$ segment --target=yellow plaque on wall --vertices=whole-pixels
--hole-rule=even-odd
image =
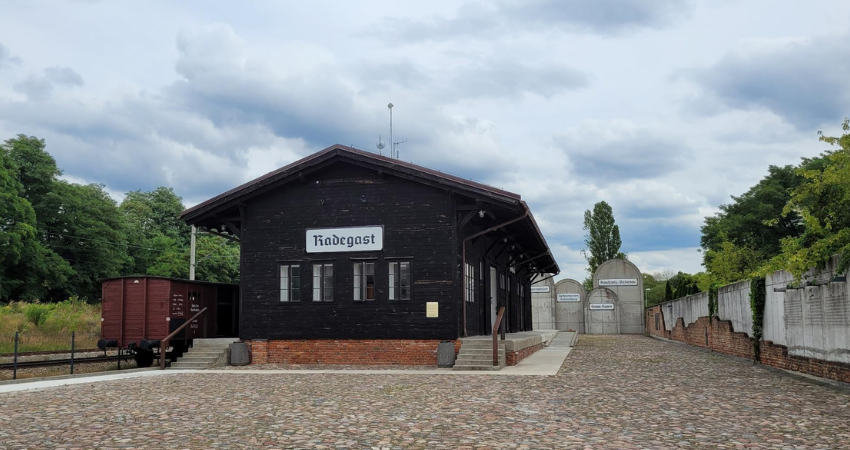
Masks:
[[[437,318],[438,316],[438,302],[426,302],[426,317],[431,318]]]

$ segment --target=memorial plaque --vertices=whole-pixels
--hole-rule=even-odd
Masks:
[[[598,279],[598,287],[606,287],[629,286],[638,286],[638,279]]]
[[[576,293],[558,293],[557,296],[557,302],[581,302],[580,294]]]
[[[438,312],[438,307],[439,303],[437,302],[426,302],[426,317],[431,318],[437,318],[439,313]]]
[[[589,305],[589,309],[592,310],[614,310],[614,304],[612,303],[595,303]]]

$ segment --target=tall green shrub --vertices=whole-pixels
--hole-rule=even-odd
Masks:
[[[764,312],[766,300],[765,277],[755,277],[751,279],[750,288],[750,303],[752,314],[752,318],[754,361],[759,363],[760,359],[760,345],[763,334],[763,328]]]

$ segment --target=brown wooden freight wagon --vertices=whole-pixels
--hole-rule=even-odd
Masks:
[[[186,280],[154,276],[132,276],[106,279],[102,281],[101,348],[116,347],[129,350],[133,354],[139,366],[146,367],[151,365],[155,356],[168,349],[159,349],[160,341],[206,307],[205,312],[170,341],[172,359],[178,357],[190,347],[193,339],[220,337],[234,337],[238,335],[238,301],[239,289],[238,285]]]

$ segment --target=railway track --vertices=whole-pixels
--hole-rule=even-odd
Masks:
[[[16,363],[4,363],[0,364],[0,370],[7,370],[20,369],[38,367],[59,366],[63,365],[70,366],[72,362],[76,365],[77,364],[93,363],[114,361],[120,358],[127,359],[127,355],[112,355],[102,356],[74,358],[34,361],[20,361]]]
[[[72,350],[69,349],[65,350],[42,351],[34,352],[19,352],[17,355],[20,359],[22,357],[37,356],[60,354],[70,354]],[[92,349],[75,349],[74,353],[100,352],[101,350],[94,348]],[[0,353],[0,358],[13,357],[16,355],[14,353]]]

